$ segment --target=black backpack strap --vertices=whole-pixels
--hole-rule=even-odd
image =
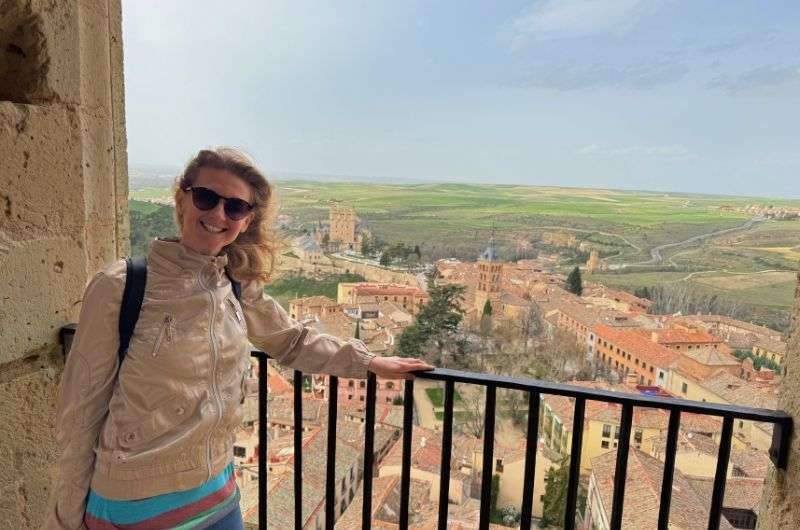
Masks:
[[[237,301],[241,301],[241,286],[240,282],[234,279],[230,274],[226,267],[225,272],[231,284],[231,288],[235,297],[236,297]]]
[[[144,295],[147,273],[147,263],[144,257],[139,256],[126,259],[126,280],[120,312],[119,321],[119,347],[118,354],[121,364],[127,352],[130,341],[140,313]]]

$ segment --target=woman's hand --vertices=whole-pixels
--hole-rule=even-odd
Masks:
[[[378,377],[389,379],[414,379],[414,375],[410,372],[431,370],[435,367],[419,359],[406,357],[384,357],[376,356],[370,362],[368,366],[368,371],[375,373]]]

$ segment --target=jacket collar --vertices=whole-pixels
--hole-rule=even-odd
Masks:
[[[189,274],[193,275],[199,272],[210,273],[218,277],[223,276],[228,262],[227,254],[212,256],[199,253],[181,244],[176,238],[156,238],[151,244],[148,260],[151,264],[167,270],[177,275]]]

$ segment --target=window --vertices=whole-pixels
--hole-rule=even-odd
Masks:
[[[501,459],[496,459],[496,472],[498,473],[502,473],[503,471],[503,460]]]
[[[360,395],[359,397],[359,401],[364,402],[365,398],[363,395]]]
[[[742,420],[739,420],[739,427],[741,430],[744,426],[744,424]]]
[[[605,424],[603,426],[603,430],[602,435],[603,437],[610,438],[611,434],[611,425]]]
[[[390,381],[385,384],[385,388],[388,390],[390,390],[394,389],[394,383]]]
[[[688,386],[687,383],[682,383],[681,390],[682,393],[686,394],[688,390]]]
[[[639,360],[640,359],[636,358],[633,360],[635,361],[635,365],[638,366],[639,364]]]
[[[353,380],[349,380],[348,382],[348,386],[349,388],[353,388],[354,386],[354,382]]]
[[[601,441],[601,448],[606,449],[610,448],[609,447],[609,441],[605,440]]]
[[[614,437],[615,439],[619,439],[619,435],[620,433],[618,425],[614,430]],[[615,445],[616,447],[616,442]]]
[[[234,456],[237,457],[244,458],[246,455],[246,449],[243,447],[238,446],[234,445],[233,452],[234,452]]]
[[[641,444],[642,440],[642,431],[637,429],[634,433],[634,442],[637,444]]]
[[[362,380],[360,381],[359,382],[359,387],[361,388],[365,388],[365,382],[366,381]]]

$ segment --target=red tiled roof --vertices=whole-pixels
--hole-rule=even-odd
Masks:
[[[659,344],[653,342],[647,339],[639,332],[635,330],[613,328],[603,324],[597,324],[592,328],[598,339],[606,340],[630,354],[634,354],[641,359],[645,360],[648,364],[657,366],[661,368],[666,368],[679,357],[679,353]]]
[[[658,344],[694,343],[707,344],[719,343],[723,342],[721,339],[709,333],[698,331],[690,331],[682,329],[660,329],[649,332]]]
[[[416,296],[420,297],[428,294],[421,289],[415,287],[396,284],[385,284],[364,283],[354,286],[354,292],[358,295],[397,295]]]

